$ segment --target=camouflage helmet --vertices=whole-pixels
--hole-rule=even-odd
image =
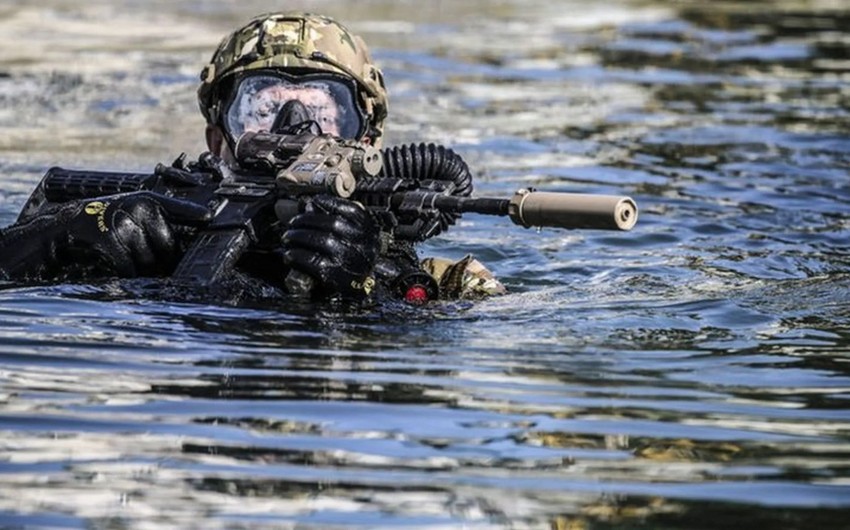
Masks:
[[[262,14],[223,39],[209,63],[202,70],[198,97],[200,109],[209,124],[221,124],[222,106],[236,74],[256,70],[277,70],[336,74],[353,80],[357,88],[357,103],[365,114],[367,122],[364,136],[371,138],[374,144],[379,144],[387,111],[388,101],[382,73],[373,63],[368,50],[362,39],[329,17],[299,12]]]

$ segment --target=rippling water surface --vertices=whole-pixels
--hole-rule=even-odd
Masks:
[[[502,219],[471,216],[422,250],[455,258],[473,252],[504,280],[512,294],[483,302],[415,308],[393,305],[355,313],[327,308],[175,303],[144,296],[145,284],[69,285],[0,289],[0,527],[102,528],[383,527],[434,528],[843,528],[850,513],[850,13],[844,1],[685,2],[512,0],[453,2],[327,1],[290,4],[338,16],[366,36],[386,74],[392,99],[388,142],[439,141],[454,147],[475,168],[479,195],[506,195],[528,184],[549,190],[633,195],[642,208],[639,226],[631,233],[523,230]],[[223,34],[252,15],[278,7],[275,2],[10,0],[0,6],[0,225],[10,223],[47,166],[146,171],[159,161],[202,150],[202,123],[193,100],[197,73]]]

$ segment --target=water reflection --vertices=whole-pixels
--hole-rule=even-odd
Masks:
[[[597,528],[644,525],[671,528],[714,528],[744,524],[779,528],[842,527],[848,504],[848,321],[848,114],[847,7],[829,2],[694,3],[616,2],[593,6],[556,2],[433,2],[413,14],[406,3],[374,1],[356,6],[327,1],[318,7],[350,21],[374,43],[393,95],[391,143],[428,140],[450,143],[476,167],[479,194],[502,195],[524,184],[559,190],[633,194],[642,206],[640,228],[631,234],[529,232],[499,220],[471,216],[425,249],[432,255],[477,254],[508,284],[511,295],[480,303],[414,308],[391,305],[354,310],[272,305],[245,296],[212,301],[156,297],[145,283],[0,289],[0,526],[368,527]],[[250,13],[268,10],[267,1],[89,4],[52,0],[37,8],[18,1],[2,8],[0,70],[0,167],[4,170],[0,220],[8,224],[47,165],[139,170],[201,146],[193,92],[196,72],[221,34]],[[38,19],[43,38],[28,48],[16,44]]]

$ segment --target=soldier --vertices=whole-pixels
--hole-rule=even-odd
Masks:
[[[260,15],[225,38],[202,73],[198,95],[200,109],[207,122],[206,141],[211,153],[235,166],[234,147],[240,135],[248,131],[268,131],[283,105],[290,100],[299,101],[324,133],[381,147],[388,100],[381,71],[374,65],[363,40],[329,17],[300,13]],[[174,269],[196,230],[210,220],[211,213],[199,205],[145,191],[55,206],[23,219],[0,232],[0,278],[36,281],[73,280],[109,277],[168,276]],[[284,290],[283,278],[289,269],[309,275],[316,283],[315,295],[358,299],[370,295],[374,286],[416,302],[426,298],[471,296],[504,292],[504,288],[484,267],[469,257],[455,263],[434,258],[420,262],[412,245],[394,241],[382,242],[376,221],[357,202],[321,194],[310,201],[304,212],[294,217],[282,233],[280,252],[259,256],[247,256],[238,263],[240,272]],[[460,190],[467,195],[471,190],[471,179],[465,165]],[[419,290],[405,289],[412,285],[420,286]]]

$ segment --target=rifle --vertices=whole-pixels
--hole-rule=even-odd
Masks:
[[[272,249],[279,245],[280,236],[289,220],[298,213],[300,201],[315,194],[328,193],[360,202],[378,218],[385,232],[393,238],[417,242],[427,239],[446,227],[446,215],[451,223],[463,213],[505,216],[519,226],[630,230],[638,220],[637,204],[630,197],[536,191],[531,188],[520,189],[509,199],[453,195],[457,191],[454,182],[437,179],[422,179],[382,173],[385,159],[393,153],[351,140],[344,140],[303,127],[282,132],[245,132],[235,144],[234,153],[240,169],[236,170],[211,153],[202,154],[196,163],[187,164],[184,153],[169,167],[159,163],[152,174],[73,170],[56,167],[49,169],[23,209],[19,220],[33,215],[49,204],[143,190],[191,201],[211,208],[215,213],[212,222],[196,235],[174,273],[176,279],[203,285],[214,284],[234,269],[238,260],[249,248]],[[285,284],[291,290],[310,292],[313,280],[292,270]]]

